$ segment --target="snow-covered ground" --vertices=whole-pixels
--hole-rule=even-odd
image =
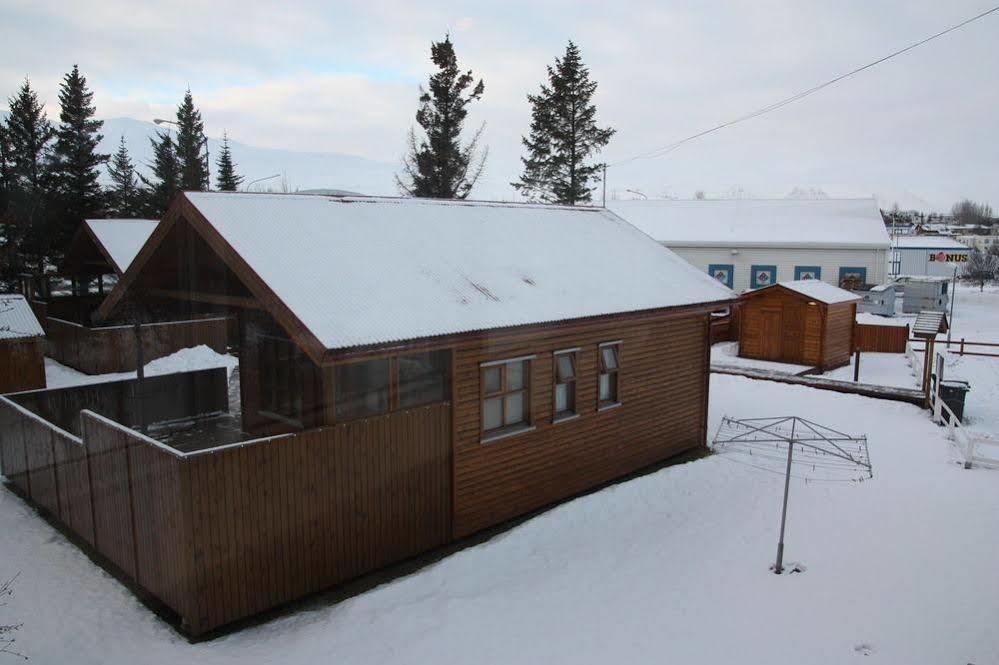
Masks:
[[[174,354],[153,360],[145,365],[145,376],[193,371],[218,367],[227,367],[230,374],[238,364],[238,359],[228,354],[219,354],[205,344],[195,347],[182,349]],[[47,388],[57,388],[78,385],[136,378],[136,372],[129,372],[94,375],[86,374],[46,357],[45,364]]]
[[[712,365],[731,367],[749,368],[771,370],[783,373],[794,374],[810,369],[808,365],[799,365],[740,357],[738,353],[739,343],[734,341],[714,343],[711,350],[711,361]]]
[[[861,353],[859,381],[868,384],[918,389],[920,384],[904,354],[880,353]],[[845,366],[823,373],[822,377],[845,381],[853,381],[854,375],[855,358],[851,357],[849,364]]]
[[[871,662],[899,664],[999,663],[999,575],[995,574],[999,472],[961,469],[943,433],[922,410],[910,405],[739,377],[714,375],[711,381],[710,432],[714,432],[722,415],[753,417],[795,414],[840,430],[868,436],[874,479],[861,483],[792,483],[785,560],[804,563],[806,572],[775,577],[768,569],[774,555],[783,478],[717,455],[665,469],[560,506],[482,544],[463,550],[425,569],[333,606],[321,603],[213,641],[190,645],[11,493],[0,490],[0,576],[20,572],[14,595],[0,611],[0,622],[23,621],[16,648],[41,663],[376,663],[527,663],[842,664],[867,655]]]

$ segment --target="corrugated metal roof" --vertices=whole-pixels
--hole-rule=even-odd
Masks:
[[[889,249],[889,237],[875,199],[825,199],[809,200],[787,199],[730,199],[726,200],[648,200],[614,201],[609,204],[611,209],[658,241],[670,247],[798,247],[864,249]]]
[[[328,350],[512,326],[724,300],[734,297],[732,292],[606,209],[521,204],[279,194],[187,193],[187,197],[209,222]]]
[[[118,274],[124,273],[158,224],[158,220],[138,219],[90,219],[85,222],[108,253],[118,269]]]
[[[40,336],[44,336],[44,330],[35,316],[30,305],[21,294],[0,294],[0,339],[11,339]]]

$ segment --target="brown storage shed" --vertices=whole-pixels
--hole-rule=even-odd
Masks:
[[[859,297],[850,292],[817,280],[797,280],[777,284],[743,294],[740,300],[741,325],[739,339],[739,355],[742,357],[817,367],[824,371],[848,364],[853,349],[854,325]]]
[[[0,294],[0,393],[8,393],[42,388],[46,386],[44,359],[44,332],[29,304],[23,296],[16,294]]]

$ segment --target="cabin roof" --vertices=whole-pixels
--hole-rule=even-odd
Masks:
[[[0,294],[0,339],[14,339],[31,337],[44,336],[44,331],[29,304],[22,294]]]
[[[102,252],[109,260],[119,275],[123,274],[150,236],[158,223],[158,220],[142,219],[89,219],[84,222],[92,234]]]
[[[720,246],[725,247],[801,247],[826,248],[889,249],[889,237],[875,199],[727,199],[723,200],[635,200],[610,202],[611,209],[658,241],[670,247]]]
[[[772,285],[751,291],[744,294],[751,297],[755,294],[763,293],[771,289],[784,288],[799,294],[809,299],[828,304],[833,304],[861,300],[860,296],[854,293],[829,284],[820,280],[814,279],[810,280],[798,280],[778,282]]]
[[[329,351],[444,335],[734,299],[734,293],[609,211],[600,208],[416,199],[213,192],[183,194],[195,210],[301,324]]]

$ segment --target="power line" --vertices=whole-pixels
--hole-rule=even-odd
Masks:
[[[640,159],[651,159],[660,157],[691,141],[720,130],[765,114],[802,99],[854,75],[878,65],[983,18],[999,10],[999,6],[994,7],[934,34],[857,68],[828,80],[813,87],[729,121],[720,124],[656,149],[606,165],[609,167],[623,164]]]

